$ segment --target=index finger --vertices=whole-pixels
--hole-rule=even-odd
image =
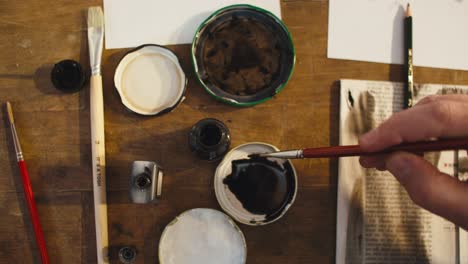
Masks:
[[[425,97],[418,101],[415,107],[438,102],[443,103],[448,103],[455,102],[468,103],[468,95],[464,94],[446,94],[442,95],[429,95]]]
[[[432,138],[449,137],[458,137],[468,135],[468,111],[466,111],[468,103],[460,102],[452,102],[436,101],[432,103],[425,104],[396,113],[378,127],[364,135],[360,138],[359,142],[363,150],[370,152],[378,151],[391,146],[406,142],[411,142],[427,140]]]

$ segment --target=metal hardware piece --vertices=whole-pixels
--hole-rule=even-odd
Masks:
[[[132,168],[130,180],[130,197],[133,203],[145,204],[146,203],[156,202],[157,198],[161,197],[162,193],[162,185],[163,173],[160,167],[157,163],[150,161],[133,161]]]
[[[135,248],[127,246],[123,247],[119,250],[119,259],[122,263],[126,264],[130,264],[134,262],[137,255],[137,252]]]

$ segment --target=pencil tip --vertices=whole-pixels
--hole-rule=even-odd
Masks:
[[[410,3],[407,4],[406,13],[406,17],[408,17],[412,16],[411,10]]]

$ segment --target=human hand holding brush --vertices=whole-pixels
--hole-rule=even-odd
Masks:
[[[404,187],[413,201],[422,207],[453,222],[468,231],[468,184],[441,172],[430,163],[418,155],[400,151],[382,155],[362,156],[360,160],[361,165],[367,168],[375,168],[391,172]],[[407,142],[423,141],[433,138],[455,138],[468,136],[468,95],[442,95],[426,97],[412,108],[395,114],[385,122],[375,129],[364,135],[360,139],[360,146],[364,151],[371,152],[380,151],[392,146]]]
[[[257,153],[249,155],[251,158],[264,157],[292,159],[303,158],[327,158],[353,156],[361,156],[360,161],[363,167],[390,171],[406,189],[410,196],[416,204],[455,223],[468,231],[468,206],[465,201],[468,200],[468,184],[441,172],[430,163],[419,155],[425,152],[468,149],[468,95],[440,95],[427,97],[410,109],[395,114],[380,126],[361,137],[359,145],[325,147],[301,149],[268,153]]]

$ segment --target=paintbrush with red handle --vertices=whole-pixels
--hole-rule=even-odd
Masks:
[[[23,156],[22,151],[19,140],[16,130],[14,120],[11,104],[7,101],[6,106],[8,114],[8,118],[10,125],[13,140],[17,158],[18,165],[20,170],[26,202],[29,210],[33,228],[37,245],[40,252],[40,256],[43,264],[49,264],[49,259],[45,241],[40,222],[39,217],[34,199],[34,197],[30,181],[29,176]]]
[[[341,157],[356,156],[377,155],[386,154],[397,151],[403,151],[421,154],[420,153],[437,151],[452,150],[457,150],[468,149],[468,138],[457,138],[453,139],[443,139],[431,141],[426,141],[409,143],[405,143],[387,148],[381,151],[375,152],[365,152],[359,145],[337,146],[331,147],[309,148],[276,152],[251,154],[249,157],[266,157],[290,159],[315,158],[328,158]]]

